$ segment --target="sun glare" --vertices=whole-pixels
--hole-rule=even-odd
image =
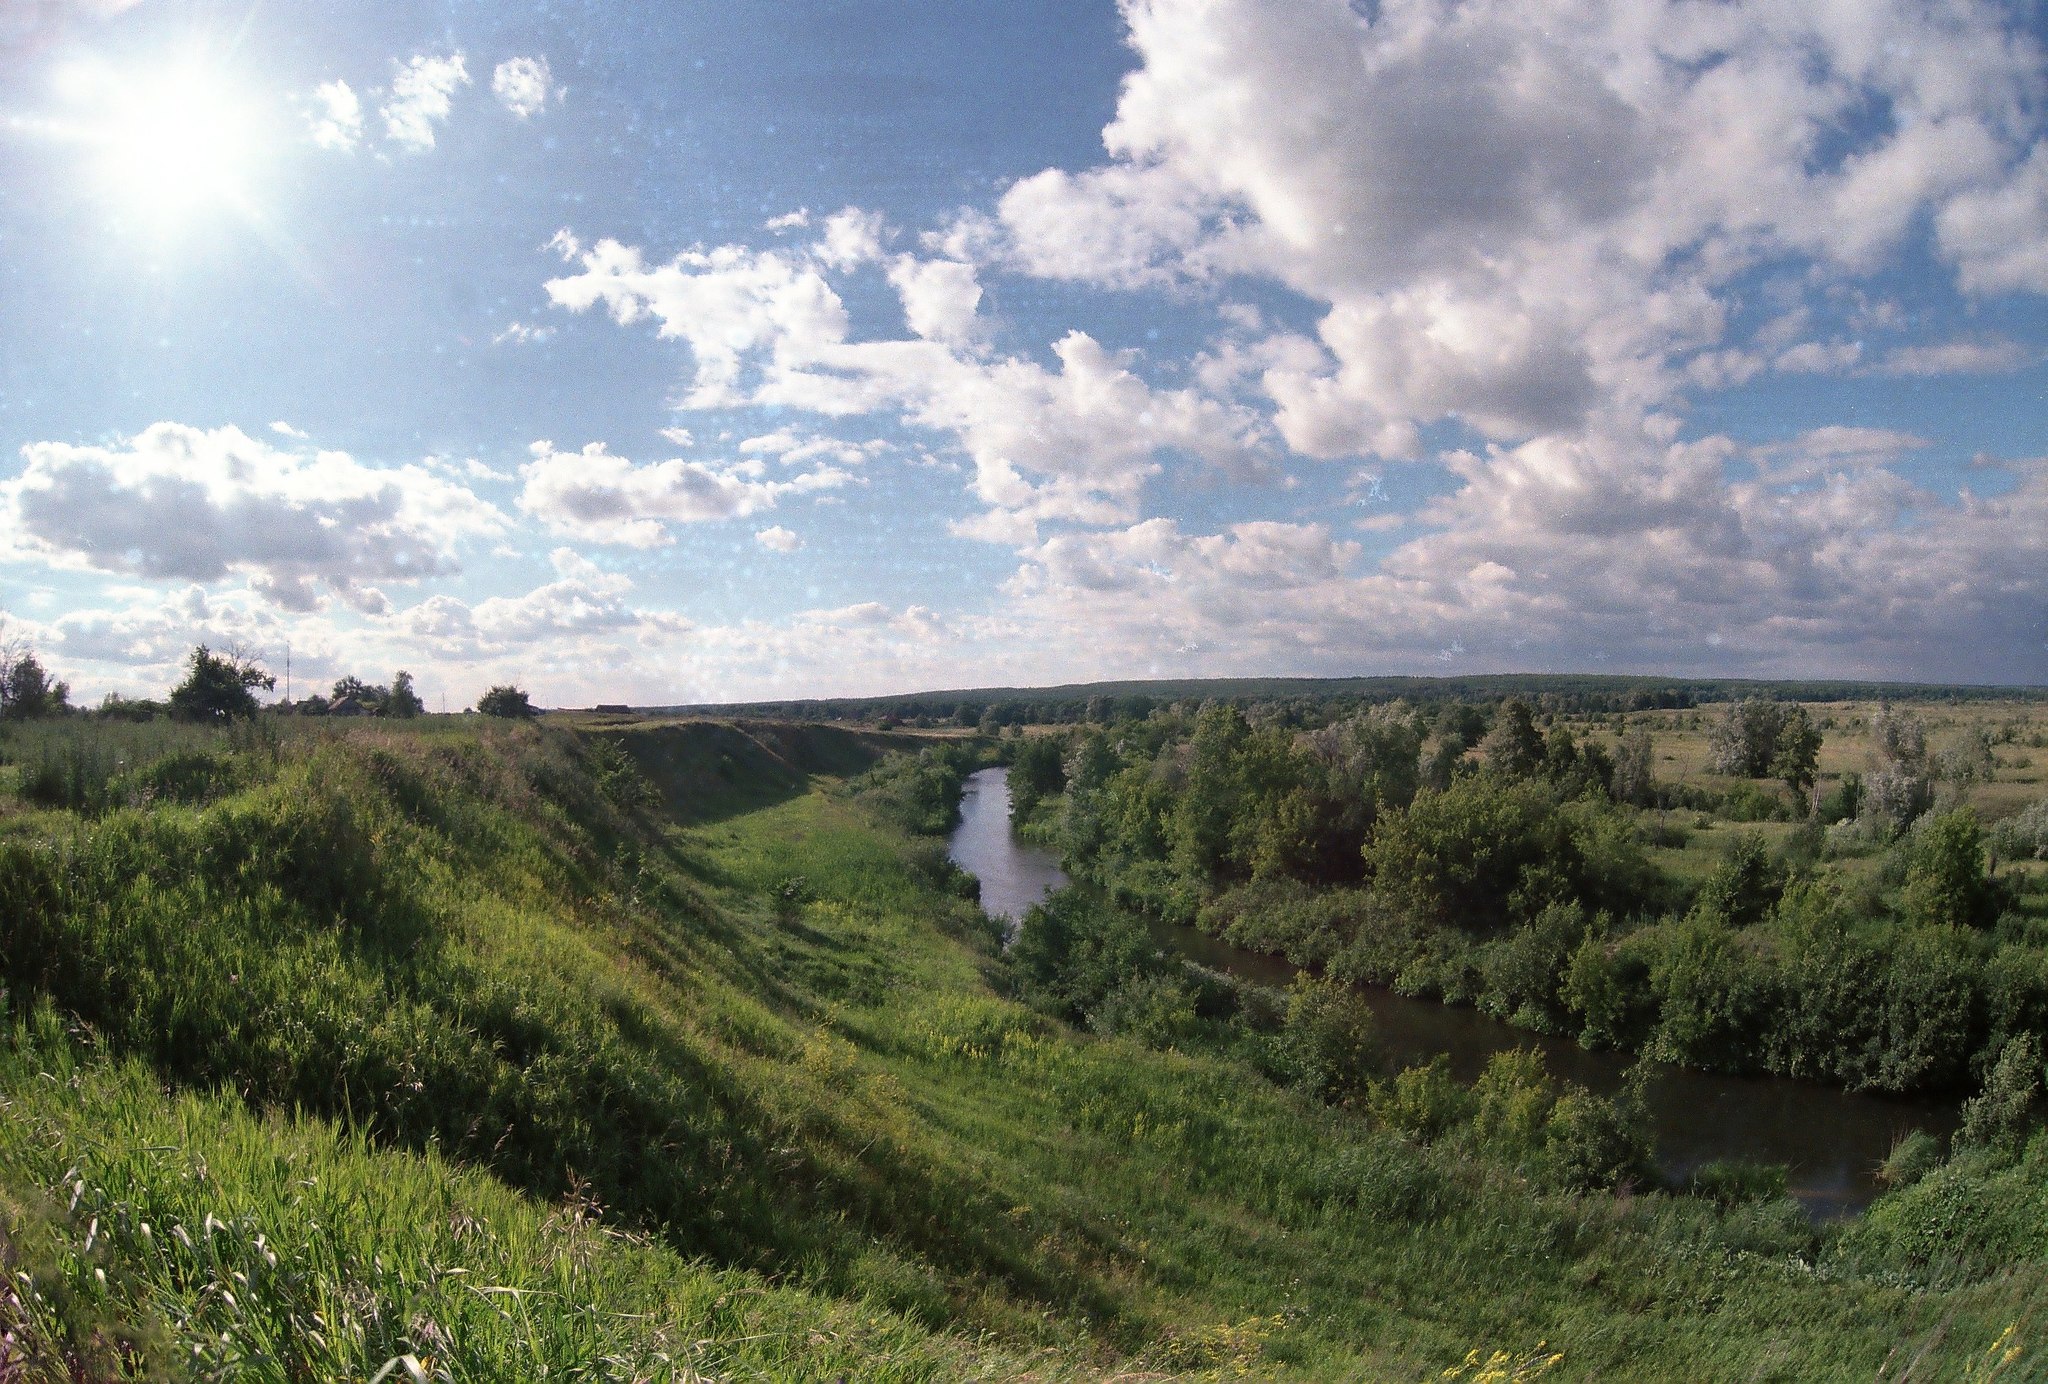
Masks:
[[[225,208],[247,211],[258,152],[255,116],[221,73],[192,62],[144,74],[122,73],[99,67],[72,69],[61,83],[67,95],[85,111],[83,122],[88,141],[97,151],[98,173],[111,197],[137,219],[163,230],[177,226],[206,211]]]

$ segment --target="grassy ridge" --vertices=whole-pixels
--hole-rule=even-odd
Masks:
[[[90,1377],[361,1378],[408,1352],[436,1377],[741,1378],[1075,1378],[1145,1368],[1209,1377],[1420,1379],[1482,1351],[1563,1350],[1557,1378],[1932,1378],[1983,1363],[2008,1326],[2030,1343],[2048,1293],[2040,1255],[1942,1256],[1939,1213],[1906,1207],[1865,1244],[1828,1241],[1781,1205],[1554,1194],[1450,1139],[1424,1144],[1302,1100],[1232,1061],[1078,1034],[1008,999],[991,932],[936,852],[878,820],[869,803],[921,820],[936,776],[913,762],[847,793],[794,776],[862,768],[873,751],[837,741],[775,753],[793,774],[772,790],[706,775],[723,742],[650,727],[591,736],[432,724],[414,729],[328,728],[271,744],[181,746],[227,766],[184,795],[116,791],[84,814],[0,808],[0,951],[11,1017],[0,1059],[0,1205],[7,1257],[31,1288],[0,1319],[52,1361],[69,1352]],[[699,804],[683,828],[659,806]]]

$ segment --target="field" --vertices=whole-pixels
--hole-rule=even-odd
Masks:
[[[1029,1006],[936,839],[912,834],[963,767],[926,754],[876,760],[889,744],[844,731],[695,724],[497,727],[432,717],[416,725],[141,728],[104,754],[83,722],[7,739],[0,873],[8,1038],[0,1052],[0,1232],[19,1290],[0,1301],[1,1378],[313,1379],[418,1376],[443,1379],[1482,1378],[1773,1379],[2023,1378],[2048,1359],[2048,1245],[2038,1230],[2039,1169],[1938,1171],[1855,1231],[1817,1230],[1782,1200],[1560,1190],[1476,1137],[1421,1137],[1290,1088],[1201,1040],[1159,1044],[1076,1030]],[[23,791],[86,805],[40,808]]]

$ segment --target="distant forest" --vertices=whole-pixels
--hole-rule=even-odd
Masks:
[[[2048,688],[1815,680],[1682,679],[1627,675],[1555,674],[1495,674],[1451,677],[1249,678],[1115,681],[1032,688],[982,688],[866,697],[682,705],[638,710],[663,713],[732,714],[811,721],[872,721],[889,718],[909,723],[964,725],[1068,724],[1145,718],[1154,710],[1178,703],[1212,701],[1240,706],[1297,707],[1313,720],[1398,700],[1420,704],[1501,702],[1511,697],[1525,699],[1544,711],[1581,714],[1673,709],[1759,697],[1791,702],[2048,700]]]

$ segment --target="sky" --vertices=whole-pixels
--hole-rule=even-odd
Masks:
[[[1154,677],[1556,671],[2048,683],[2048,7],[2015,3],[1737,0],[1064,0],[738,0],[718,5],[448,0],[0,0],[0,613],[80,700],[164,693],[195,644],[243,650],[305,692],[409,669],[432,710],[513,681],[543,705],[666,704]]]

